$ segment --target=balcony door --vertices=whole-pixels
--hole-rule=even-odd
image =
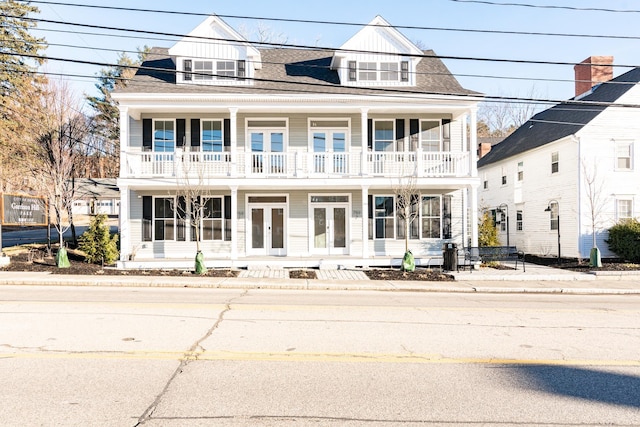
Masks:
[[[286,160],[287,120],[248,120],[247,127],[251,152],[251,173],[271,175],[285,174],[287,169]]]
[[[287,213],[287,209],[286,196],[248,196],[248,202],[247,235],[248,253],[252,255],[279,256],[286,256],[286,243],[287,239],[286,230],[287,223],[286,219]]]
[[[330,196],[318,195],[309,197],[311,201],[310,208],[311,252],[315,254],[330,255],[349,254],[348,242],[349,230],[348,212],[350,212],[348,200],[348,196]]]

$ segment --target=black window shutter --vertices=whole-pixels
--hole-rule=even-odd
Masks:
[[[144,148],[148,148],[150,150],[152,149],[153,135],[153,123],[152,119],[143,119],[143,146]]]
[[[192,60],[184,60],[183,65],[184,72],[183,75],[183,80],[186,81],[191,81],[192,79]]]
[[[348,61],[348,81],[356,81],[356,75],[357,77],[356,69],[357,65],[356,61]]]
[[[452,195],[443,195],[443,210],[442,214],[443,218],[443,239],[451,239],[452,237]]]
[[[409,62],[407,61],[401,61],[401,81],[406,83],[409,79]]]
[[[451,145],[450,128],[451,120],[449,119],[444,119],[442,120],[443,132],[443,151],[451,151]]]
[[[151,196],[142,196],[143,203],[142,224],[142,241],[152,241],[152,217],[153,219],[152,206],[153,204]]]
[[[410,119],[410,134],[411,136],[416,135],[419,133],[419,120],[417,119]]]
[[[184,119],[177,119],[176,122],[176,146],[179,147],[183,147],[185,142],[186,130],[186,120]]]
[[[200,145],[200,119],[191,119],[191,146],[194,147],[199,147]]]
[[[373,120],[368,118],[367,133],[368,149],[371,150],[373,149]]]
[[[223,130],[224,146],[226,147],[230,147],[231,143],[230,137],[231,132],[231,128],[230,119],[224,119],[223,126]]]
[[[369,240],[373,240],[373,228],[374,214],[373,197],[372,195],[368,195],[368,228],[369,228],[368,232],[368,236]]]
[[[417,119],[410,119],[410,141],[411,151],[416,150],[418,149],[419,141],[419,120]]]
[[[402,140],[405,136],[405,120],[403,119],[396,119],[396,140]]]
[[[224,241],[231,241],[231,196],[227,195],[224,198]]]

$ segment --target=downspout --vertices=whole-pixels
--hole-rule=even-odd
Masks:
[[[574,134],[572,135],[573,141],[577,143],[577,150],[578,154],[577,159],[578,182],[577,189],[578,221],[577,245],[578,249],[578,254],[580,258],[586,258],[582,252],[581,239],[582,241],[582,225],[583,221],[582,210],[583,205],[582,202],[582,194],[583,180],[581,163],[582,159],[581,146],[581,139]]]

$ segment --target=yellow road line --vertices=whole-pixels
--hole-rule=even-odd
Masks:
[[[227,351],[203,351],[187,352],[165,351],[138,351],[134,352],[84,352],[72,353],[50,352],[26,353],[0,353],[0,359],[40,359],[63,360],[154,360],[229,361],[270,362],[307,362],[360,363],[413,364],[457,364],[480,365],[528,365],[577,366],[601,366],[640,367],[640,360],[575,359],[526,359],[492,358],[444,357],[437,354],[400,354],[378,353],[322,353],[300,352],[249,352]]]

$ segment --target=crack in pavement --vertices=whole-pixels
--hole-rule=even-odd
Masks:
[[[183,372],[184,368],[193,361],[198,360],[199,355],[202,351],[201,343],[210,337],[213,333],[220,325],[224,318],[224,315],[231,310],[231,306],[234,301],[247,295],[248,289],[241,294],[231,298],[225,302],[224,307],[213,326],[186,351],[184,352],[184,356],[179,365],[170,377],[162,390],[151,404],[138,419],[138,422],[133,426],[136,427],[143,425],[149,421],[163,398],[178,375]]]

